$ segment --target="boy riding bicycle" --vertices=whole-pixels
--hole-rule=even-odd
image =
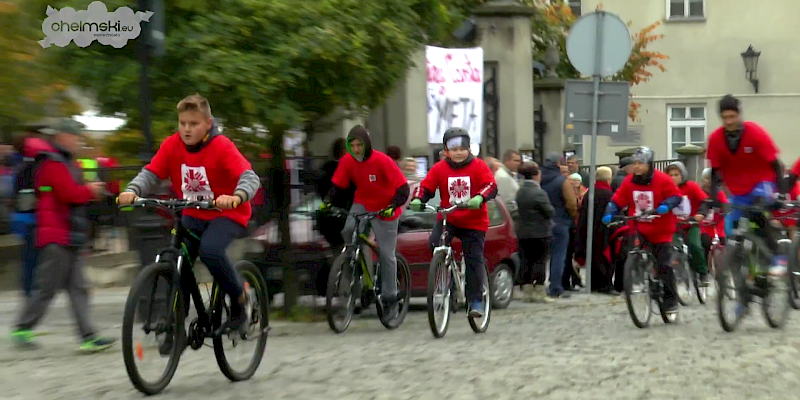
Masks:
[[[708,211],[708,204],[704,201],[709,197],[698,184],[692,181],[686,180],[687,170],[682,162],[673,162],[667,167],[666,171],[671,177],[682,193],[682,200],[681,205],[672,211],[680,217],[687,218],[693,218],[699,223],[685,227],[677,233],[683,235],[687,238],[686,242],[689,252],[689,259],[691,266],[700,276],[700,284],[704,286],[708,286],[708,269],[705,254],[702,243],[701,234],[701,230],[699,224],[704,218]]]
[[[605,211],[602,222],[608,224],[612,222],[612,217],[618,213],[623,208],[627,207],[629,216],[638,215],[656,209],[659,216],[647,221],[641,221],[638,226],[641,236],[650,244],[657,263],[657,274],[664,287],[663,307],[666,314],[677,314],[678,310],[677,291],[677,283],[671,263],[672,259],[672,241],[677,229],[677,219],[675,214],[669,212],[682,202],[681,191],[668,175],[654,168],[654,152],[648,148],[642,147],[636,150],[632,157],[634,161],[634,173],[626,178],[615,193]]]
[[[482,288],[487,279],[483,258],[485,236],[489,223],[488,214],[485,203],[497,195],[497,186],[493,175],[487,164],[476,159],[470,152],[470,134],[462,128],[450,128],[444,133],[443,140],[446,158],[433,166],[419,186],[409,207],[415,211],[424,211],[424,204],[432,198],[438,188],[441,199],[441,207],[447,208],[456,203],[466,203],[468,210],[460,209],[449,214],[447,228],[453,236],[461,239],[466,269],[466,297],[470,307],[469,315],[474,318],[482,318],[484,309]],[[430,236],[430,246],[434,249],[442,233],[442,219],[441,215]]]
[[[230,139],[220,134],[214,122],[208,100],[196,93],[185,98],[178,103],[179,131],[165,139],[155,156],[129,184],[119,198],[119,205],[130,205],[138,197],[147,195],[164,180],[170,179],[175,193],[186,200],[199,201],[215,199],[215,206],[223,211],[189,209],[183,210],[182,225],[199,238],[198,255],[221,288],[231,299],[231,318],[226,323],[226,328],[243,331],[249,326],[250,301],[241,280],[227,256],[226,249],[233,240],[247,235],[247,225],[251,216],[250,201],[260,186],[260,180],[248,162]]]
[[[410,191],[407,180],[398,166],[389,156],[372,148],[369,133],[364,127],[357,125],[349,133],[347,139],[348,153],[341,158],[331,181],[332,185],[322,205],[322,209],[330,208],[332,201],[342,195],[351,185],[355,186],[354,198],[350,213],[354,214],[381,211],[378,217],[371,221],[372,231],[379,246],[379,254],[380,276],[388,278],[381,280],[381,298],[388,315],[393,316],[399,311],[397,306],[400,299],[397,286],[397,270],[396,247],[398,227],[398,219],[402,212],[402,206],[408,198]],[[347,244],[350,240],[357,221],[350,215],[341,234]]]

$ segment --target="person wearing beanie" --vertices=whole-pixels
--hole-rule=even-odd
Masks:
[[[486,202],[495,198],[499,191],[494,176],[486,163],[478,160],[470,153],[470,139],[469,132],[463,128],[453,127],[446,130],[443,137],[446,159],[436,163],[416,189],[408,208],[414,211],[421,211],[425,209],[424,203],[428,202],[438,190],[440,195],[440,206],[446,208],[458,203],[465,206],[448,214],[448,227],[444,228],[441,215],[435,225],[429,238],[430,249],[439,246],[443,228],[447,229],[451,236],[461,239],[466,271],[466,286],[465,290],[469,317],[482,318],[487,312],[482,289],[488,282],[483,258],[485,238],[489,225],[489,220]]]
[[[402,208],[411,193],[408,182],[398,165],[389,156],[372,148],[369,131],[359,124],[351,129],[347,137],[346,146],[348,153],[341,158],[331,182],[332,186],[322,205],[322,209],[327,209],[350,185],[355,186],[354,198],[350,213],[354,214],[380,211],[379,217],[372,220],[372,231],[379,246],[379,256],[380,274],[384,277],[397,277],[396,243],[397,245],[398,220],[402,212]],[[399,312],[398,302],[405,296],[398,292],[397,279],[381,279],[381,298],[388,320],[392,320]],[[349,243],[357,221],[352,217],[348,217],[342,235],[345,241]]]
[[[730,199],[731,204],[739,206],[749,206],[760,200],[769,205],[774,203],[774,194],[779,191],[785,195],[788,191],[783,182],[783,166],[778,158],[779,151],[771,136],[763,127],[752,121],[742,121],[740,114],[740,101],[731,95],[726,95],[719,102],[719,113],[724,125],[712,132],[708,139],[706,155],[711,165],[711,186],[710,193],[712,204],[718,205],[717,195],[720,182],[724,181],[732,195]],[[774,229],[769,226],[766,217],[758,214],[753,220],[766,235],[768,246],[774,254],[768,273],[774,276],[784,276],[787,270],[787,260],[785,255],[780,254],[776,240],[770,238]],[[741,209],[732,209],[727,215],[725,223],[726,233],[729,237],[743,214]]]
[[[616,191],[628,175],[630,175],[633,171],[633,159],[630,157],[624,157],[620,160],[619,169],[612,181],[611,186],[612,191]]]
[[[709,205],[705,200],[709,197],[698,183],[685,179],[689,172],[681,161],[670,163],[666,170],[682,193],[682,204],[673,210],[679,217],[688,219],[692,218],[698,222],[703,221],[708,213]],[[684,236],[689,252],[689,262],[691,266],[700,276],[700,286],[706,287],[709,283],[706,259],[702,244],[700,227],[696,225],[690,225],[678,230],[676,234]]]
[[[640,215],[646,212],[656,211],[659,216],[644,217],[638,225],[639,232],[643,239],[649,243],[657,262],[657,274],[663,285],[663,307],[667,317],[674,321],[678,312],[677,285],[672,265],[672,241],[677,228],[677,216],[669,211],[680,205],[682,201],[681,192],[670,176],[654,168],[654,151],[642,146],[633,154],[634,168],[633,175],[629,176],[615,193],[607,206],[602,219],[603,223],[608,224],[612,222],[612,218],[622,209],[627,207],[629,216]]]

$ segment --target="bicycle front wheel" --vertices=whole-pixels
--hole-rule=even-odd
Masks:
[[[427,310],[429,323],[432,333],[435,338],[440,338],[444,337],[447,331],[449,323],[451,311],[451,305],[452,285],[453,279],[449,267],[445,262],[445,254],[442,252],[434,254],[429,267],[428,278]]]
[[[265,280],[256,266],[246,261],[239,261],[234,265],[234,269],[241,277],[250,302],[251,312],[249,324],[244,335],[238,330],[213,338],[214,354],[221,372],[230,380],[236,382],[250,379],[254,375],[262,360],[267,343],[269,324],[269,308],[268,291]],[[223,314],[228,313],[230,319],[230,307],[224,301],[238,301],[238,299],[231,299],[221,292],[218,285],[214,285],[213,296],[213,327],[221,326],[223,319]]]
[[[718,291],[717,296],[717,300],[718,316],[723,330],[727,332],[732,332],[736,330],[747,312],[749,305],[749,296],[743,272],[744,262],[744,251],[740,243],[725,251],[723,262],[715,264],[716,272],[716,279]]]
[[[652,257],[645,261],[641,254],[629,254],[625,262],[623,278],[626,304],[631,318],[635,326],[641,329],[649,326],[652,315],[652,295],[650,292],[650,286],[652,266]],[[641,302],[641,310],[637,309],[637,302]]]
[[[791,307],[800,311],[800,240],[795,240],[795,242],[788,258],[788,272]]]
[[[161,262],[146,266],[135,280],[129,292],[124,311],[121,337],[123,357],[128,377],[135,388],[146,395],[159,394],[169,384],[177,369],[186,338],[184,328],[185,316],[183,291],[179,286],[175,287],[176,270],[172,264]],[[151,377],[144,370],[144,366],[138,364],[163,362],[166,357],[165,367],[155,367],[157,372]],[[164,298],[159,298],[157,288],[166,287]],[[134,338],[140,333],[144,338]],[[174,294],[170,299],[169,294]]]
[[[331,268],[327,285],[326,296],[327,320],[330,328],[336,333],[342,333],[347,330],[353,318],[355,310],[355,285],[361,282],[355,279],[355,269],[358,263],[354,259],[354,254],[348,251],[341,254],[336,258]]]

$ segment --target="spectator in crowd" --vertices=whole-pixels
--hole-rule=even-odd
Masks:
[[[609,167],[598,167],[596,173],[594,204],[590,205],[588,200],[581,203],[575,249],[575,257],[578,264],[585,265],[585,259],[591,256],[591,283],[592,291],[611,294],[616,294],[612,284],[612,278],[614,271],[612,260],[606,251],[611,231],[602,223],[601,218],[604,211],[613,194],[611,189],[612,171]],[[593,205],[594,211],[594,218],[592,227],[593,239],[591,252],[587,250],[588,220],[588,211]]]
[[[518,151],[511,149],[505,152],[503,159],[503,163],[499,165],[494,175],[498,188],[498,194],[505,204],[512,215],[516,215],[517,207],[515,203],[516,195],[519,188],[519,184],[517,176],[517,171],[521,163],[521,156]]]
[[[386,153],[401,169],[402,171],[402,153],[401,149],[397,146],[391,146],[387,147]]]
[[[489,167],[493,174],[496,174],[499,169],[501,164],[500,164],[499,160],[493,157],[486,157],[485,160],[486,163]]]
[[[438,154],[438,155],[439,160],[437,161],[442,161],[446,159],[446,154],[444,150],[440,150]]]
[[[542,171],[541,185],[547,194],[554,209],[551,250],[550,271],[550,289],[548,295],[554,298],[569,297],[569,294],[564,292],[563,281],[564,266],[566,261],[566,254],[569,243],[569,230],[574,224],[574,220],[577,216],[577,199],[574,189],[571,184],[560,171],[561,155],[556,152],[551,152],[546,156]]]
[[[520,282],[524,295],[524,300],[528,302],[544,302],[553,301],[546,295],[544,286],[546,277],[545,261],[549,253],[552,219],[555,211],[549,200],[547,193],[540,186],[541,176],[538,166],[531,162],[522,165],[519,169],[519,173],[523,178],[522,184],[516,194],[515,200],[519,208],[519,216],[517,220],[516,228],[522,260],[522,268],[520,272]]]
[[[630,157],[623,157],[620,161],[619,165],[619,169],[613,179],[611,185],[612,191],[616,191],[628,175],[633,174],[633,159]]]
[[[575,267],[573,263],[573,259],[575,252],[576,232],[578,221],[578,217],[576,216],[574,223],[570,230],[569,243],[566,254],[562,286],[567,290],[574,291],[579,287],[584,288],[579,272]],[[582,180],[581,175],[577,173],[573,173],[566,179],[571,185],[575,192],[577,201],[576,208],[580,208],[582,202],[587,189],[582,186]]]
[[[569,176],[570,174],[569,170],[567,165],[563,163],[563,158],[559,163],[558,167],[559,167],[560,174],[565,177]]]
[[[81,343],[80,350],[89,352],[103,350],[112,346],[115,341],[98,336],[98,331],[89,318],[89,286],[84,273],[81,248],[87,244],[89,224],[85,204],[100,198],[106,186],[101,182],[84,183],[74,156],[81,148],[81,134],[65,123],[50,138],[50,150],[37,154],[47,158],[35,170],[34,179],[38,200],[36,213],[37,223],[35,238],[38,251],[36,271],[36,283],[32,295],[25,300],[12,335],[13,342],[18,348],[28,349],[37,348],[33,331],[44,316],[57,292],[63,289],[68,293],[73,315],[76,321]]]
[[[589,185],[590,182],[588,173],[580,170],[580,159],[575,153],[566,158],[568,170],[572,175],[576,173],[580,175],[582,181],[585,185]]]
[[[418,175],[417,168],[417,164],[416,160],[412,157],[405,157],[401,165],[401,169],[407,179],[408,179],[409,183],[418,181],[420,177]]]

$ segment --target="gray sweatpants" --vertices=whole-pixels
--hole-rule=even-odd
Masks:
[[[65,290],[69,297],[73,315],[76,321],[78,333],[81,338],[85,338],[96,333],[89,318],[89,297],[88,293],[89,285],[85,278],[83,270],[84,266],[78,250],[51,244],[38,251],[35,279],[36,277],[36,284],[31,296],[27,298],[18,320],[17,329],[30,330],[34,328],[45,315],[55,295],[61,290]]]
[[[394,295],[398,292],[396,279],[397,273],[396,247],[398,227],[398,220],[390,221],[386,221],[376,218],[371,221],[372,229],[379,248],[379,259],[381,279],[381,295]],[[356,223],[354,218],[348,217],[342,233],[345,243],[351,244],[351,237]],[[349,212],[356,214],[368,212],[362,204],[353,204]],[[359,230],[363,229],[363,225]]]

